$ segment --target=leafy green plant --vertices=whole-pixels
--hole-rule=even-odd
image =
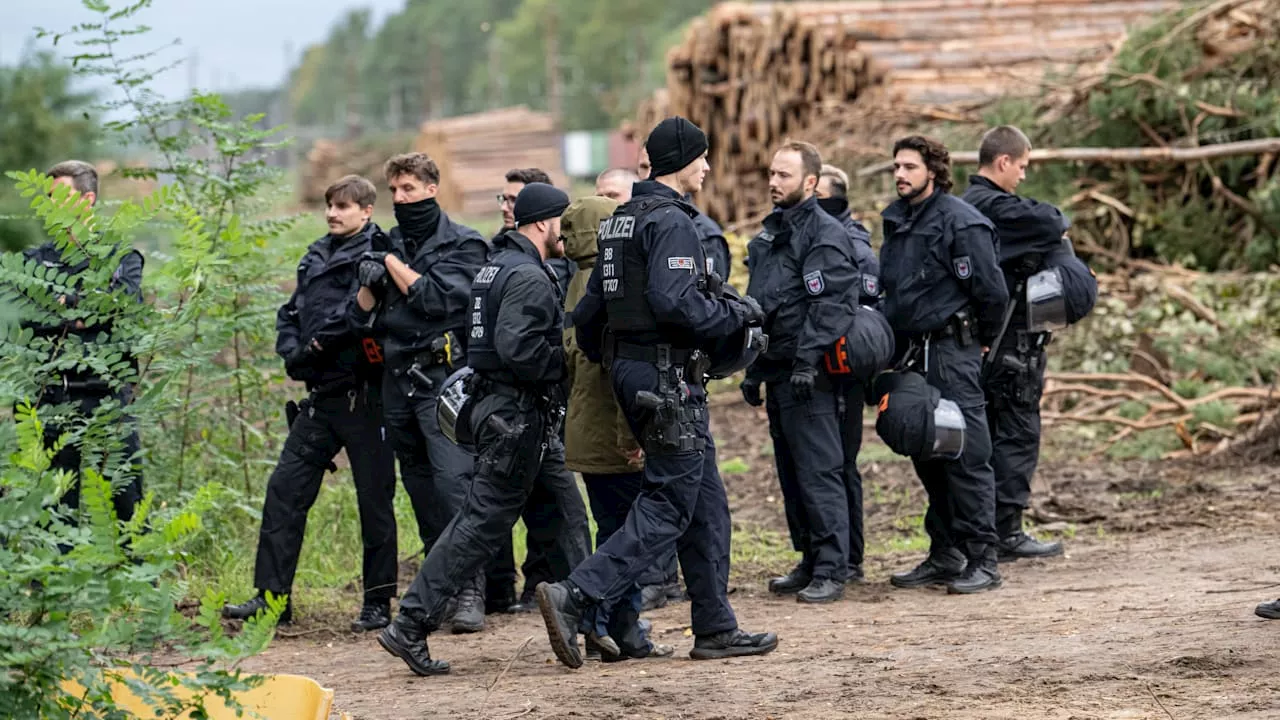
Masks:
[[[276,602],[269,613],[246,623],[243,631],[234,638],[224,635],[217,612],[224,599],[213,592],[204,596],[195,625],[174,609],[186,591],[174,568],[186,544],[200,533],[203,493],[182,505],[156,507],[153,493],[146,497],[126,524],[117,521],[111,502],[111,482],[95,470],[85,469],[80,475],[81,503],[77,512],[59,504],[72,479],[69,474],[50,470],[50,458],[67,438],[46,447],[45,426],[36,410],[26,403],[16,410],[17,449],[0,470],[0,623],[0,716],[18,718],[125,718],[112,699],[112,685],[125,684],[165,718],[188,712],[202,718],[206,701],[215,697],[235,708],[233,693],[252,687],[258,680],[235,669],[240,659],[266,648],[284,601]],[[154,665],[156,651],[176,651],[195,663],[178,676]]]

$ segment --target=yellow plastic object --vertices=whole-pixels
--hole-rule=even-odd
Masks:
[[[236,699],[244,708],[245,714],[239,717],[218,698],[212,695],[205,700],[209,720],[237,720],[256,717],[251,713],[268,720],[328,720],[331,714],[334,693],[332,689],[322,687],[314,680],[305,676],[278,674],[264,676],[264,682],[254,689],[236,694]],[[154,710],[122,683],[114,688],[112,695],[119,708],[141,717],[152,717]],[[83,691],[77,683],[67,682],[64,687],[69,692]],[[179,697],[190,697],[192,693],[177,687]],[[350,720],[350,715],[338,713],[339,720]],[[189,720],[188,714],[174,720]]]

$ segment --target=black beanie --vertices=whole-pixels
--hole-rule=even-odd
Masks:
[[[570,203],[569,198],[565,192],[545,183],[536,182],[525,185],[518,194],[513,209],[514,219],[518,227],[540,221],[561,216]]]
[[[673,174],[684,168],[702,156],[708,150],[708,142],[705,133],[693,123],[682,117],[678,116],[665,119],[658,124],[649,135],[645,145],[651,164],[650,179]]]

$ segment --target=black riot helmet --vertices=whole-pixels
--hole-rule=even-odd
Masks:
[[[452,374],[446,379],[438,396],[437,405],[437,418],[442,433],[455,445],[466,446],[473,444],[471,411],[473,405],[468,389],[468,380],[475,374],[470,367],[463,367]]]
[[[752,325],[743,327],[725,338],[713,342],[703,349],[709,356],[710,365],[705,374],[708,378],[719,379],[728,377],[749,367],[768,347],[768,336],[761,327]],[[732,285],[724,284],[721,290],[722,296],[737,299],[741,298],[738,292]]]
[[[879,408],[876,424],[876,432],[895,453],[919,460],[938,459],[955,460],[963,453],[965,440],[965,423],[963,414],[958,405],[952,401],[941,397],[940,390],[927,384],[923,376],[912,372],[886,372],[877,377],[873,385],[873,393]]]

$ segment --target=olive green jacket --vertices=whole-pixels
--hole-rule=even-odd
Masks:
[[[565,443],[567,468],[581,473],[610,474],[632,472],[644,467],[638,453],[639,447],[616,401],[608,374],[599,364],[591,363],[577,345],[574,328],[570,327],[564,333],[566,359],[571,385],[567,409]],[[561,220],[566,256],[577,263],[578,271],[574,274],[565,299],[565,311],[570,313],[583,296],[597,256],[597,231],[600,221],[610,216],[618,205],[615,201],[600,197],[588,197],[574,202],[565,212]]]

